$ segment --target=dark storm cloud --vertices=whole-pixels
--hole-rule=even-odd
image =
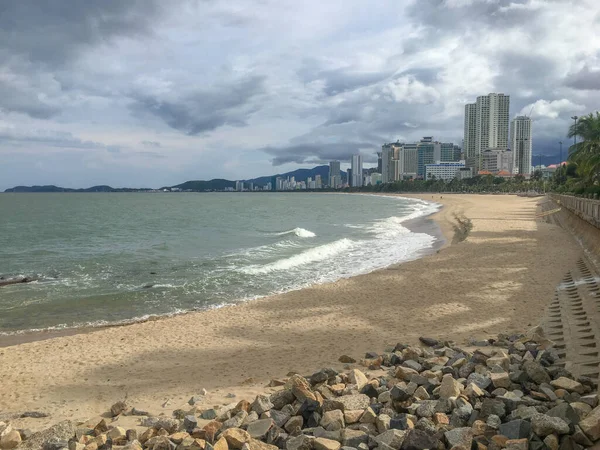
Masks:
[[[600,90],[600,70],[592,70],[586,65],[578,72],[574,74],[568,76],[566,81],[566,85],[575,89],[582,90]]]
[[[87,47],[109,42],[113,37],[128,36],[137,36],[151,32],[153,23],[162,11],[159,0],[109,0],[93,1],[67,0],[53,1],[19,0],[17,1],[3,1],[0,5],[0,49],[4,49],[9,55],[19,55],[32,62],[40,62],[52,66],[64,63]]]
[[[216,86],[211,89],[193,91],[188,94],[182,93],[173,98],[138,92],[130,94],[133,102],[130,106],[131,110],[140,115],[150,114],[159,118],[172,128],[184,132],[189,135],[197,135],[225,125],[236,126],[242,126],[246,124],[246,120],[257,108],[250,103],[254,97],[265,92],[264,77],[258,76],[253,76],[240,81]]]
[[[9,112],[14,112],[26,114],[33,118],[44,119],[50,118],[60,113],[60,108],[54,105],[49,104],[40,98],[37,92],[33,89],[28,87],[24,89],[5,80],[0,79],[0,111]]]
[[[272,160],[272,165],[277,166],[289,163],[296,163],[301,164],[309,162],[314,163],[318,161],[324,162],[332,160],[339,160],[343,161],[350,160],[352,155],[357,153],[361,150],[367,150],[367,154],[373,152],[376,148],[373,143],[363,142],[343,142],[339,143],[326,143],[322,144],[314,143],[300,144],[278,147],[267,147],[260,149],[270,155],[275,156]]]

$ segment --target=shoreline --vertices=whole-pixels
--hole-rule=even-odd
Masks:
[[[86,324],[79,326],[67,326],[63,328],[53,327],[42,329],[28,329],[5,332],[0,332],[0,349],[12,346],[28,343],[95,332],[106,329],[125,327],[146,322],[168,320],[174,317],[188,315],[201,314],[214,309],[233,307],[250,302],[305,289],[314,286],[336,282],[340,280],[368,274],[429,256],[450,245],[449,238],[438,221],[434,217],[444,209],[444,205],[416,196],[396,194],[366,193],[341,193],[341,195],[368,195],[384,197],[401,197],[421,200],[440,207],[437,211],[407,220],[403,225],[412,232],[430,234],[435,240],[431,247],[421,249],[411,258],[389,264],[365,273],[357,273],[331,281],[323,283],[316,283],[294,289],[284,290],[250,299],[233,301],[229,303],[198,309],[156,315],[152,314],[99,325]]]
[[[229,393],[245,398],[264,391],[269,379],[284,376],[287,372],[311,373],[322,367],[328,367],[343,354],[361,359],[366,352],[383,350],[382,345],[394,345],[398,342],[416,343],[420,334],[460,342],[472,337],[484,339],[503,333],[519,332],[538,322],[565,272],[580,258],[582,250],[568,232],[555,225],[536,220],[537,199],[512,196],[456,195],[444,194],[440,201],[446,206],[428,219],[439,223],[446,239],[444,249],[421,258],[362,275],[214,310],[47,340],[0,348],[0,411],[16,414],[28,410],[43,411],[51,415],[46,419],[17,419],[26,427],[39,429],[63,419],[95,416],[125,395],[138,408],[160,414],[185,403],[204,388],[209,391],[206,401],[208,405],[226,401]],[[466,240],[451,245],[456,215],[472,220],[473,228]]]

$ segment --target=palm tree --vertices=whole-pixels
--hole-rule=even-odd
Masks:
[[[580,174],[589,182],[593,183],[600,178],[600,112],[596,112],[580,118],[576,123],[570,126],[568,137],[578,136],[583,140],[569,147],[569,160],[575,162],[578,166]]]

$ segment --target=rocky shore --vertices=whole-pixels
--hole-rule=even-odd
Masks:
[[[525,335],[499,336],[497,340],[472,342],[465,348],[423,337],[419,346],[397,345],[381,354],[367,353],[360,362],[347,355],[339,357],[346,368],[342,373],[327,367],[307,376],[293,373],[284,378],[271,380],[270,386],[282,386],[276,392],[209,408],[199,406],[207,392],[202,392],[188,400],[189,407],[173,411],[172,415],[152,416],[123,401],[116,402],[99,422],[89,423],[62,422],[47,430],[34,434],[14,428],[10,423],[0,422],[0,449],[87,450],[127,449],[176,450],[326,450],[511,449],[581,449],[600,445],[600,410],[595,382],[585,377],[575,378],[564,369],[552,344],[538,327]],[[138,425],[129,429],[114,424],[120,416],[137,417]]]

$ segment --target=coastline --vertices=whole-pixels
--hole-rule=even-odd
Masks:
[[[52,414],[50,418],[26,423],[30,428],[41,427],[65,418],[94,416],[125,395],[139,407],[158,413],[168,399],[170,410],[205,388],[211,393],[206,402],[217,404],[228,393],[243,395],[261,391],[270,378],[282,376],[291,371],[308,372],[329,365],[344,353],[360,359],[366,351],[381,350],[381,343],[415,342],[424,331],[436,338],[457,339],[494,337],[500,332],[521,331],[537,321],[567,268],[577,260],[582,251],[567,232],[556,226],[535,220],[537,199],[508,196],[461,195],[433,199],[445,207],[430,217],[438,223],[446,239],[443,249],[427,256],[366,274],[223,308],[119,327],[0,348],[0,411],[15,412],[36,409]],[[473,220],[473,230],[465,241],[452,245],[456,214]],[[402,195],[430,201],[426,196]]]
[[[424,257],[435,252],[449,244],[449,234],[442,231],[439,221],[432,218],[443,209],[443,205],[430,200],[415,196],[380,193],[334,193],[334,195],[364,195],[380,197],[399,197],[417,199],[438,207],[437,211],[406,220],[401,224],[414,233],[426,233],[435,239],[431,247],[427,247],[417,251],[412,257],[377,268],[369,272],[357,273],[342,277],[337,280],[311,284],[306,286],[291,288],[248,299],[239,299],[230,303],[199,309],[194,309],[163,314],[149,314],[144,316],[107,323],[77,325],[61,327],[53,327],[45,329],[30,329],[18,330],[7,333],[0,333],[0,349],[6,347],[61,337],[65,337],[85,333],[91,333],[99,330],[122,327],[153,321],[167,320],[177,316],[202,313],[218,308],[236,306],[248,302],[280,295],[314,286],[338,281],[342,279],[363,275]]]

